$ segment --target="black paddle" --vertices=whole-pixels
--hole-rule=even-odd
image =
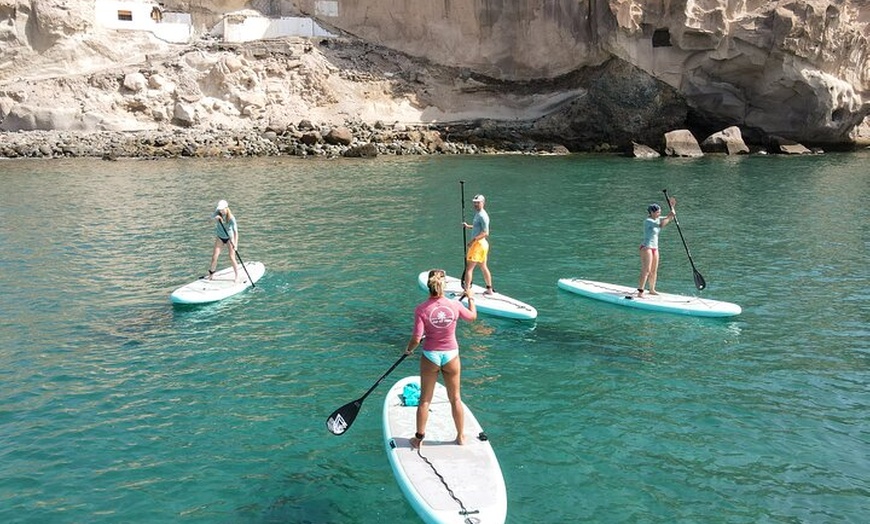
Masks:
[[[703,277],[696,268],[683,235],[678,221],[675,214],[674,218],[674,222],[676,225],[686,252],[693,272],[694,283],[698,290],[702,290],[706,288],[706,283]],[[667,202],[670,209],[670,198],[668,194],[667,189],[663,189]]]
[[[230,249],[233,249],[241,264],[244,270],[247,275],[252,288],[255,288],[255,284],[248,271],[244,263],[240,254],[233,244],[232,240],[229,234],[222,221],[218,219],[219,224],[224,232],[230,240],[229,241]]]
[[[362,403],[371,392],[378,386],[380,382],[396,368],[408,355],[403,353],[401,357],[376,381],[362,397],[339,408],[329,416],[326,422],[327,429],[334,435],[342,435],[349,429],[357,416],[361,407]]]
[[[467,265],[467,231],[465,225],[465,209],[464,186],[464,181],[460,179],[461,193],[461,204],[462,220],[463,242],[463,250],[464,254],[463,259],[463,268],[461,276],[463,290],[465,286],[465,276]]]

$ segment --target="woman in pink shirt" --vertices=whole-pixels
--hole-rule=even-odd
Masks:
[[[472,290],[466,290],[469,305],[467,309],[461,302],[444,297],[445,275],[444,270],[430,270],[428,277],[429,298],[415,308],[413,331],[405,353],[411,355],[425,335],[423,356],[420,360],[421,392],[416,414],[417,433],[410,440],[412,448],[419,447],[424,439],[430,406],[439,372],[443,374],[453,417],[457,432],[456,443],[462,445],[465,440],[463,432],[464,424],[464,414],[460,393],[460,382],[461,368],[458,342],[455,335],[456,326],[460,318],[469,321],[475,320],[477,315]]]

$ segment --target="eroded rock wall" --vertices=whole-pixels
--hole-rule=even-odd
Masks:
[[[330,3],[338,8],[327,13],[321,0],[301,0],[299,10],[364,39],[444,64],[451,64],[500,79],[516,81],[557,77],[580,69],[599,65],[614,56],[674,87],[685,97],[698,125],[711,127],[737,125],[763,133],[779,134],[810,142],[848,142],[870,111],[870,2],[801,0],[774,1],[750,0],[640,0],[580,1],[559,0],[522,2],[491,0],[412,2],[404,0],[342,0]]]
[[[313,68],[299,78],[307,97],[268,78],[295,75],[297,57],[281,72],[252,55],[250,66],[262,78],[193,89],[182,88],[201,82],[192,72],[171,66],[193,49],[214,61],[210,39],[184,47],[168,45],[143,32],[110,31],[94,27],[94,0],[0,0],[0,122],[9,114],[28,125],[51,126],[56,120],[92,128],[95,114],[120,129],[170,125],[163,108],[218,100],[233,106],[220,125],[256,127],[264,114],[280,114],[290,103],[298,112],[364,118],[371,113],[357,109],[382,104],[376,113],[384,120],[434,122],[481,118],[527,122],[535,132],[567,132],[577,145],[596,140],[588,130],[598,129],[600,139],[625,144],[656,132],[665,124],[692,128],[702,140],[706,134],[737,125],[749,140],[775,134],[810,143],[842,143],[870,136],[870,3],[865,0],[657,0],[524,0],[439,0],[423,2],[399,0],[165,0],[165,9],[190,12],[199,38],[225,13],[247,8],[270,16],[311,15],[322,25],[429,62],[428,66],[397,58],[380,60],[381,70],[369,69],[362,74],[350,63]],[[137,71],[169,77],[178,90],[150,90],[147,102],[131,100],[131,89],[105,90],[105,77],[115,86],[126,74]],[[33,108],[63,108],[63,118],[41,118]],[[638,94],[650,95],[630,121],[630,100],[639,101]],[[307,92],[319,87],[346,95],[319,97]],[[195,125],[215,124],[215,118],[202,118]],[[618,121],[601,120],[608,115],[622,115]],[[236,96],[242,91],[255,91],[251,96]]]
[[[314,16],[321,21],[369,41],[417,56],[423,56],[437,63],[454,65],[496,78],[511,80],[526,80],[558,77],[584,66],[598,66],[608,59],[608,52],[598,44],[600,35],[616,29],[615,21],[606,8],[606,2],[556,0],[547,1],[473,0],[461,1],[441,0],[421,2],[402,0],[339,0],[335,11],[327,11],[322,0],[302,0],[298,2],[301,12]]]
[[[657,9],[655,2],[643,2],[647,9],[639,9],[640,2],[611,2],[620,6],[618,12],[632,12],[620,19],[620,30],[612,34],[608,47],[614,53],[677,88],[686,98],[696,117],[695,122],[707,122],[709,132],[731,124],[769,134],[783,135],[810,142],[837,142],[848,140],[870,111],[870,43],[868,39],[870,4],[863,2],[830,2],[808,1],[778,2],[726,2],[708,0],[695,2],[680,2],[682,11]],[[653,31],[653,46],[643,36]]]

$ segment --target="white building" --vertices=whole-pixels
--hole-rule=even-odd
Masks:
[[[335,37],[310,18],[304,17],[292,17],[268,18],[255,11],[241,11],[225,15],[211,32],[213,35],[222,37],[223,41],[237,43],[285,37]]]
[[[95,24],[100,27],[117,30],[147,31],[153,33],[156,38],[173,43],[187,43],[191,40],[192,32],[192,20],[190,14],[184,13],[167,13],[157,2],[146,0],[95,0]]]

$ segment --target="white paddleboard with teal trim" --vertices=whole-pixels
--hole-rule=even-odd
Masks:
[[[476,308],[479,312],[499,317],[523,320],[532,320],[537,318],[537,310],[530,305],[498,292],[488,295],[484,294],[485,288],[472,283]],[[448,275],[446,278],[445,297],[457,300],[463,293],[461,280]],[[418,274],[418,284],[424,291],[428,292],[428,270]],[[461,303],[468,305],[467,299],[463,298]]]
[[[467,406],[464,406],[466,443],[461,446],[455,443],[456,432],[446,388],[437,382],[430,410],[424,443],[418,450],[410,447],[410,439],[416,432],[416,407],[403,405],[402,394],[405,386],[412,382],[419,384],[420,376],[411,376],[398,380],[387,393],[383,410],[383,431],[387,455],[397,482],[409,502],[425,523],[457,523],[501,524],[505,521],[507,512],[507,495],[503,476],[495,454],[479,423]]]
[[[728,317],[740,314],[742,310],[740,306],[736,304],[693,296],[688,296],[665,293],[654,295],[644,293],[642,297],[638,297],[636,289],[626,286],[573,278],[558,279],[559,288],[591,298],[608,302],[619,305],[652,311],[667,312],[685,315],[707,317]]]
[[[260,262],[245,262],[244,267],[239,263],[239,283],[234,282],[235,275],[232,267],[228,267],[216,272],[210,280],[206,277],[202,277],[173,291],[170,296],[171,302],[177,304],[201,304],[215,302],[237,294],[249,288],[258,281],[265,274],[265,266]]]

